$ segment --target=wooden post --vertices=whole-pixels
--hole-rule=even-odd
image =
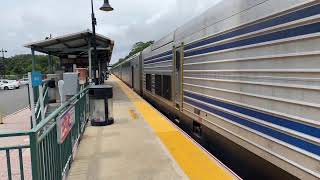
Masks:
[[[3,121],[3,116],[1,112],[0,113],[0,124],[4,124]]]

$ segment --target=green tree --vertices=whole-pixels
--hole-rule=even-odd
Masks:
[[[154,41],[149,41],[147,42],[138,42],[134,44],[129,54],[127,54],[129,55],[124,58],[127,59],[133,55],[144,50],[144,49],[148,47],[154,43]]]
[[[117,63],[116,63],[112,66],[115,66],[120,63],[124,61],[137,53],[142,51],[154,43],[154,41],[149,41],[147,42],[138,42],[134,44],[131,50],[128,55],[124,58],[120,58]]]
[[[21,55],[16,55],[5,59],[5,65],[6,75],[14,75],[21,76],[28,73],[32,71],[32,58],[33,58],[31,54],[19,54]],[[48,73],[48,66],[49,68],[48,61],[48,56],[46,55],[36,55],[35,58],[36,62],[36,66],[35,67],[37,71],[41,71],[43,73]],[[53,63],[54,67],[56,66],[58,62],[59,62],[57,57],[54,57],[53,59]],[[2,73],[2,72],[0,73],[1,75]]]

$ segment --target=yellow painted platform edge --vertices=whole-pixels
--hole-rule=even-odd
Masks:
[[[190,179],[202,180],[203,179],[218,179],[240,179],[230,170],[226,167],[219,161],[213,157],[208,154],[205,150],[200,147],[194,142],[187,137],[187,135],[181,132],[165,117],[159,112],[133,91],[117,78],[114,76],[112,77],[116,79],[116,82],[122,90],[128,97],[132,102],[143,117],[143,118],[149,125],[167,149],[177,163],[180,167]]]

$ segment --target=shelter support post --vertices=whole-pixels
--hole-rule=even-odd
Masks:
[[[91,48],[93,47],[89,48],[88,53],[89,67],[89,81],[91,84],[92,80],[92,52],[93,48]]]
[[[52,72],[51,73],[51,68],[52,64],[51,66],[52,61],[51,63],[51,56],[49,52],[48,57],[48,73],[51,74]]]
[[[95,73],[95,69],[94,71],[92,71],[92,52],[94,49],[92,46],[90,49],[89,47],[88,53],[89,69],[89,80],[90,84],[92,82],[93,78],[96,78],[96,75],[93,75],[93,72]],[[97,48],[97,50],[109,50],[109,48]],[[100,65],[101,66],[99,62],[99,69],[101,68]],[[101,72],[102,71],[98,72],[101,73]]]
[[[32,60],[32,71],[35,71],[35,62],[36,64],[35,60],[36,62],[35,57],[35,52],[34,48],[31,48]]]
[[[52,71],[54,71],[54,67],[53,58],[51,54],[49,54],[48,57],[48,72],[51,74],[55,73]]]

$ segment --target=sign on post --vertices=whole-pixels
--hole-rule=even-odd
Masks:
[[[32,81],[32,87],[36,87],[41,85],[42,83],[42,74],[40,72],[34,71],[33,70],[31,79]]]
[[[58,143],[61,144],[63,143],[70,132],[75,122],[75,107],[73,106],[70,108],[64,113],[57,118],[57,131]]]

